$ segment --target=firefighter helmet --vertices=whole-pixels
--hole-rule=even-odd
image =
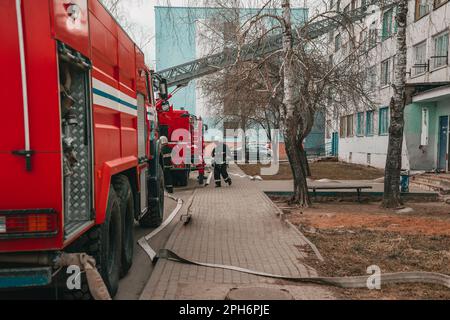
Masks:
[[[162,146],[163,145],[167,145],[168,143],[168,138],[165,136],[161,136],[160,141]]]

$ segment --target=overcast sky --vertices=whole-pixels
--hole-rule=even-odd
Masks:
[[[155,33],[154,16],[154,9],[155,5],[165,6],[169,5],[174,6],[201,6],[212,2],[209,0],[196,1],[192,0],[123,0],[126,8],[128,18],[132,21],[144,27],[149,32],[149,36],[153,38],[153,40],[144,50],[147,57],[147,62],[153,64],[155,60],[155,46],[154,37]],[[317,3],[324,0],[293,0],[293,6],[303,6],[305,5],[311,9],[317,7]],[[256,4],[265,2],[261,0],[245,0],[245,2],[250,3],[252,7]]]

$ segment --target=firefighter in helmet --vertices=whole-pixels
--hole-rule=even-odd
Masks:
[[[231,160],[231,151],[227,145],[216,138],[214,142],[215,146],[212,152],[213,159],[212,164],[214,168],[214,175],[215,183],[216,187],[221,187],[221,178],[223,178],[226,183],[231,186],[232,181],[227,171],[229,158]]]
[[[173,167],[171,155],[172,151],[168,143],[168,138],[164,136],[163,135],[160,139],[162,148],[163,159],[164,169],[164,178],[166,186],[166,190],[170,193],[174,193],[173,186],[173,182],[172,171]]]

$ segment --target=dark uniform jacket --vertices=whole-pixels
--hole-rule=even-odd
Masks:
[[[228,159],[231,159],[232,157],[231,151],[227,145],[223,143],[220,143],[214,148],[212,152],[212,156],[216,163],[218,164],[222,164],[227,163]]]

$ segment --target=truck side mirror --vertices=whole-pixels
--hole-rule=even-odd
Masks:
[[[159,94],[161,99],[163,100],[167,100],[168,98],[168,89],[167,80],[165,79],[161,79],[161,81],[159,83]]]

